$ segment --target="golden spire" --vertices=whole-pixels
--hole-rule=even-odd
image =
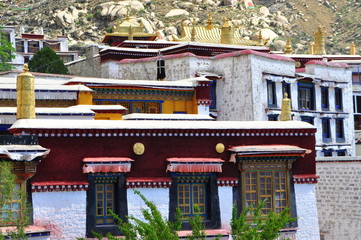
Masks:
[[[350,46],[350,55],[356,55],[356,48],[354,42],[352,42]]]
[[[129,5],[128,5],[126,13],[126,20],[129,21],[130,19],[130,13],[129,15],[130,10]]]
[[[291,113],[291,102],[289,98],[288,99],[288,95],[285,91],[284,95],[284,99],[282,101],[281,118],[280,116],[282,122],[283,121],[288,121],[292,120]]]
[[[212,30],[214,27],[214,22],[212,17],[212,13],[209,13],[208,15],[207,24],[207,28],[208,30]]]
[[[221,43],[224,44],[233,44],[234,42],[234,30],[232,24],[228,19],[229,18],[225,18],[223,22],[223,24],[221,30]]]
[[[262,36],[262,33],[260,29],[258,36],[258,44],[259,46],[263,46],[264,44]]]
[[[314,43],[312,42],[310,42],[308,46],[308,54],[313,55],[314,53]]]
[[[287,40],[284,51],[285,54],[292,54],[293,51],[291,41],[292,40],[288,39]]]
[[[128,36],[128,40],[133,40],[133,30],[132,26],[129,26]]]
[[[314,54],[318,55],[322,55],[326,54],[325,43],[325,36],[326,32],[324,31],[322,26],[320,25],[319,24],[318,30],[314,35],[315,41],[314,50]]]
[[[192,23],[191,37],[191,41],[194,42],[196,41],[196,32],[195,28],[196,20],[194,19]]]
[[[28,65],[24,63],[24,72],[18,75],[17,80],[17,119],[35,119],[35,97],[34,76],[30,73],[29,72]]]

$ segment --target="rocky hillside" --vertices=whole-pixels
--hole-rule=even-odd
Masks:
[[[24,26],[26,32],[39,32],[39,27],[43,27],[44,33],[50,37],[64,34],[69,37],[72,48],[76,49],[84,45],[100,41],[106,32],[110,32],[116,20],[124,18],[129,11],[132,16],[138,17],[143,23],[148,32],[157,32],[170,40],[180,34],[180,23],[190,24],[194,19],[200,24],[205,24],[209,12],[219,26],[224,18],[232,19],[233,24],[238,27],[244,37],[249,38],[255,38],[261,29],[264,39],[270,39],[269,43],[273,50],[282,50],[286,38],[291,38],[295,50],[299,53],[307,52],[307,43],[313,40],[313,34],[320,23],[324,26],[328,34],[327,53],[346,53],[349,45],[353,41],[361,48],[361,32],[356,30],[361,27],[361,19],[358,15],[361,11],[361,4],[359,0],[253,0],[256,8],[250,9],[245,7],[245,2],[252,2],[251,0],[148,0],[118,1],[96,0],[0,0],[0,24],[7,25]]]

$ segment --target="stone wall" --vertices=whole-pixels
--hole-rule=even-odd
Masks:
[[[32,193],[33,203],[33,208],[34,224],[38,226],[42,226],[51,231],[50,239],[54,239],[58,240],[63,239],[65,240],[74,239],[85,237],[86,229],[86,191],[75,191],[73,192],[36,192]]]
[[[323,236],[322,240],[351,240],[360,239],[361,233],[361,206],[360,202],[361,194],[361,160],[349,157],[341,161],[334,158],[317,158],[317,174],[320,178],[318,184],[316,185],[317,201],[317,205],[319,217],[320,231]]]

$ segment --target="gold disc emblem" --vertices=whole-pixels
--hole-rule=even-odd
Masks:
[[[133,146],[133,150],[136,155],[141,155],[145,152],[145,148],[144,144],[137,142],[139,143],[135,143]]]
[[[225,149],[225,148],[224,144],[220,143],[218,143],[215,148],[218,154],[219,153],[223,153]]]

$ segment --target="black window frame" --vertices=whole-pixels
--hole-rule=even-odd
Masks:
[[[301,121],[309,123],[313,125],[314,125],[314,117],[306,116],[301,116]]]
[[[329,88],[327,87],[321,87],[321,108],[323,111],[327,110],[325,111],[329,110]]]
[[[178,205],[178,184],[185,183],[181,176],[186,176],[190,175],[197,176],[206,176],[209,178],[207,184],[207,195],[212,197],[206,198],[207,202],[206,204],[207,208],[207,218],[202,220],[205,228],[206,229],[217,229],[221,227],[220,211],[218,191],[217,178],[215,173],[185,173],[181,174],[177,173],[171,173],[172,184],[170,190],[169,219],[171,221],[175,221],[175,215],[176,209]],[[192,229],[188,219],[183,219],[182,222],[182,230],[190,230]]]
[[[344,123],[344,119],[342,118],[336,118],[335,121],[336,137],[336,141],[337,143],[341,143],[345,142],[345,138]]]
[[[113,224],[104,225],[100,225],[96,224],[96,188],[96,177],[104,177],[105,181],[107,177],[110,178],[116,178],[116,181],[112,184],[114,184],[114,212],[124,221],[126,221],[126,216],[128,215],[127,198],[127,190],[125,184],[126,181],[124,173],[108,173],[96,174],[98,173],[90,174],[90,172],[87,176],[89,182],[86,198],[86,237],[94,237],[93,232],[101,233],[106,235],[108,232],[114,235],[122,235],[116,222]]]
[[[315,88],[313,83],[309,82],[298,82],[298,99],[299,107],[298,105],[299,110],[315,110]],[[307,94],[304,97],[306,103],[303,103],[303,94]],[[307,102],[309,102],[309,106],[306,105],[308,105]],[[309,92],[308,96],[307,93],[307,92]]]
[[[330,122],[330,118],[321,118],[322,124],[322,136],[323,142],[331,142],[332,140],[331,129]]]
[[[269,115],[268,116],[268,121],[278,121],[278,116],[280,115],[276,114],[271,114]]]
[[[267,81],[267,101],[268,107],[273,108],[277,108],[277,104],[276,89],[276,83],[272,81],[268,80]]]
[[[289,99],[291,99],[291,85],[290,83],[282,82],[282,98],[284,98],[284,93],[287,93]]]
[[[333,157],[333,150],[327,149],[323,150],[322,151],[324,155],[324,157]]]
[[[337,154],[337,156],[346,156],[347,151],[344,149],[342,150],[336,150]]]
[[[338,111],[342,111],[343,109],[343,104],[342,89],[340,88],[335,88],[335,110]]]

